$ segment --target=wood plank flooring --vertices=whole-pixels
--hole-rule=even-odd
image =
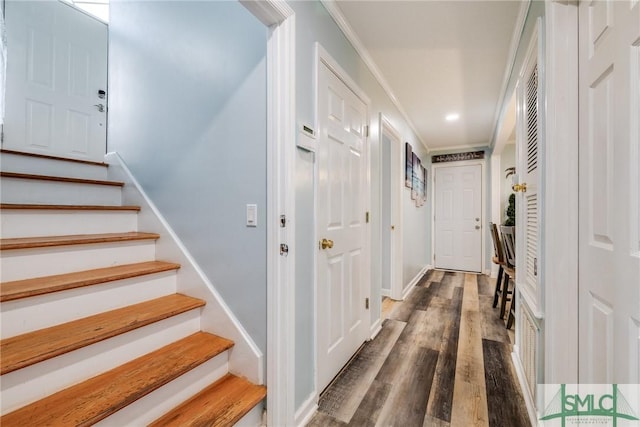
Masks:
[[[309,423],[308,427],[333,426],[380,426],[427,427],[508,426],[513,427],[530,426],[526,408],[511,362],[512,331],[507,331],[498,314],[499,308],[492,308],[494,282],[483,275],[436,271],[428,271],[405,301],[384,304],[388,311],[382,330],[375,339],[366,343],[320,397],[318,411]]]

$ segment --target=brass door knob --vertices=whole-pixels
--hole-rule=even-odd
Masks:
[[[513,191],[516,192],[526,192],[527,186],[526,182],[522,184],[516,184],[512,186]]]
[[[321,249],[325,249],[329,248],[329,249],[333,247],[334,242],[331,240],[324,238],[320,241],[320,245]]]

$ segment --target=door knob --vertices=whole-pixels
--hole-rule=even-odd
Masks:
[[[478,225],[476,225],[475,228],[477,230],[479,230],[481,227]]]
[[[101,112],[105,112],[105,108],[104,104],[97,104],[93,106],[97,107],[98,111]]]
[[[333,247],[334,242],[331,240],[324,238],[320,241],[320,245],[321,249],[325,249],[329,248],[329,249]]]
[[[512,187],[513,191],[516,192],[526,192],[527,186],[526,182],[522,184],[514,184]]]
[[[395,226],[393,224],[391,227],[391,230],[395,230]]]

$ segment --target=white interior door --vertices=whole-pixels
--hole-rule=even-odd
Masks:
[[[402,277],[402,226],[401,222],[402,214],[402,191],[404,187],[403,148],[402,139],[398,133],[381,114],[381,148],[382,152],[381,161],[381,184],[382,188],[381,199],[381,230],[382,260],[381,264],[382,274],[382,288],[388,296],[396,300],[402,299],[403,288]]]
[[[7,63],[6,90],[6,110],[3,148],[63,157],[102,161],[106,151],[106,99],[100,99],[98,91],[107,89],[107,25],[64,3],[57,1],[29,1],[7,0],[6,5]]]
[[[539,19],[529,45],[526,59],[516,88],[517,106],[516,170],[519,188],[515,186],[517,207],[516,224],[516,286],[526,306],[534,316],[540,318],[543,313],[539,266],[541,233],[540,220],[542,202],[541,183],[543,164],[542,164],[544,145],[544,97],[543,79],[541,75],[542,41],[540,37],[543,22]]]
[[[435,194],[435,267],[442,269],[481,272],[482,256],[482,166],[477,164],[464,166],[436,167],[434,184]]]
[[[366,223],[365,218],[365,194],[368,190],[366,185],[365,130],[367,111],[366,105],[331,71],[321,63],[318,78],[318,123],[319,127],[317,237],[333,243],[332,247],[318,248],[317,271],[318,390],[323,390],[366,339],[368,327],[365,303],[366,270],[368,266],[365,244]]]
[[[640,64],[640,1],[584,1],[579,5],[579,70],[579,96],[580,146],[579,169],[580,186],[579,199],[579,380],[585,383],[640,383],[640,285],[639,178]]]

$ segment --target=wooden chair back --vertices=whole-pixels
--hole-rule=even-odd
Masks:
[[[506,262],[503,254],[502,245],[496,224],[490,223],[492,239],[494,250],[494,258],[496,258],[498,264]]]
[[[500,226],[502,236],[503,248],[506,262],[509,267],[515,268],[516,263],[515,240],[515,226]]]

